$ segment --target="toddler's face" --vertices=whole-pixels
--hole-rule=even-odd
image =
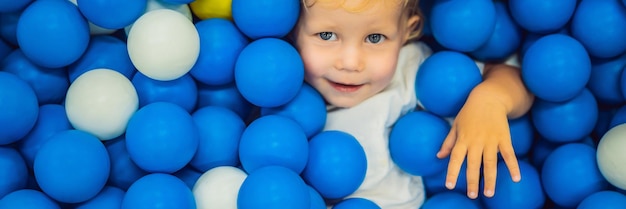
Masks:
[[[317,1],[311,6],[303,10],[299,22],[294,30],[296,47],[301,54],[305,67],[305,80],[320,92],[327,102],[332,105],[342,107],[352,107],[383,90],[390,82],[394,74],[400,49],[404,44],[409,32],[407,17],[402,14],[402,7],[399,1],[373,1],[356,11],[349,11],[343,6],[339,6],[332,3],[334,1]],[[360,5],[362,0],[346,0],[344,5]]]

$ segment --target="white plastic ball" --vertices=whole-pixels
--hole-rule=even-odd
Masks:
[[[73,127],[76,129],[88,132],[96,136],[102,140],[107,140],[115,138],[123,134],[130,118],[138,108],[138,96],[134,87],[130,81],[122,74],[114,70],[101,68],[88,71],[77,78],[70,86],[66,95],[65,106],[68,118]]]
[[[227,166],[220,166],[209,170],[203,174],[197,181],[193,189],[193,193],[196,200],[197,209],[237,209],[237,199],[240,187],[248,175],[245,172],[235,167]]]
[[[603,135],[597,147],[597,161],[599,169],[603,176],[610,184],[623,190],[626,189],[626,165],[623,160],[626,159],[626,142],[626,124],[621,124],[612,128]]]
[[[139,18],[133,25],[129,32],[127,42],[128,53],[133,64],[139,72],[154,80],[167,81],[177,79],[190,71],[198,58],[200,47],[199,35],[193,23],[186,17],[180,13],[169,9],[158,9],[146,13]]]

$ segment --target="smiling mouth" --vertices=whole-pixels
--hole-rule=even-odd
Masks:
[[[354,92],[360,89],[363,85],[355,85],[338,83],[330,81],[330,85],[335,89],[340,92],[349,93]]]

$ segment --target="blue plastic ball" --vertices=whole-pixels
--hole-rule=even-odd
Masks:
[[[511,14],[513,18],[519,26],[530,32],[545,34],[557,31],[565,26],[573,15],[577,5],[577,0],[510,0],[508,3]]]
[[[595,149],[587,145],[580,143],[569,143],[556,148],[546,159],[542,168],[541,177],[543,188],[549,198],[558,205],[565,207],[575,207],[585,198],[592,194],[608,188],[608,183],[604,178],[600,172],[596,160],[596,153]]]
[[[382,208],[375,203],[370,200],[363,198],[349,198],[344,200],[343,200],[332,207],[332,209],[380,209]]]
[[[453,117],[459,112],[473,88],[482,81],[481,73],[478,67],[474,61],[466,55],[453,51],[441,51],[432,55],[425,60],[419,68],[416,76],[415,89],[418,100],[420,100],[425,109],[437,115],[444,117]]]
[[[231,5],[232,9],[232,17],[237,27],[247,36],[252,39],[269,38],[267,37],[277,38],[281,38],[287,35],[295,25],[298,19],[300,12],[300,1],[288,0],[269,0],[255,1],[233,0]]]
[[[288,43],[282,40],[274,38],[263,38],[255,41],[247,45],[241,52],[236,62],[235,69],[235,81],[237,86],[243,97],[253,104],[260,107],[276,107],[285,104],[294,98],[297,94],[304,80],[304,67],[302,59],[296,49]]]
[[[67,117],[64,106],[56,104],[48,104],[40,106],[37,122],[30,132],[23,138],[19,141],[17,147],[24,158],[28,166],[32,168],[36,154],[40,148],[44,144],[49,141],[50,137],[59,132],[73,129]]]
[[[535,130],[533,126],[532,121],[529,115],[531,114],[527,114],[523,116],[515,119],[509,120],[509,124],[511,140],[516,156],[521,157],[525,156],[531,149],[535,137]]]
[[[64,99],[70,84],[67,78],[67,73],[65,69],[61,68],[47,68],[36,65],[27,58],[20,49],[16,49],[3,60],[0,64],[0,69],[14,74],[30,84],[36,95],[40,105],[47,104],[60,104]]]
[[[132,160],[142,169],[151,172],[173,173],[181,169],[190,162],[197,150],[199,137],[197,127],[190,114],[184,109],[176,104],[165,102],[156,102],[148,104],[140,109],[133,115],[129,121],[126,133],[126,146]]]
[[[444,192],[435,194],[426,200],[420,209],[447,209],[454,208],[475,209],[479,209],[479,207],[470,199],[464,195],[460,193],[451,191]]]
[[[31,189],[23,189],[10,193],[0,200],[0,208],[14,208],[37,209],[60,209],[61,207],[53,200],[40,191]]]
[[[198,58],[195,64],[191,69],[190,74],[199,82],[209,85],[224,85],[234,82],[234,69],[237,58],[243,49],[249,42],[247,38],[242,34],[232,21],[220,18],[209,18],[195,23],[196,28],[200,37],[200,50]]]
[[[34,127],[38,117],[39,107],[37,98],[35,93],[28,83],[15,75],[7,72],[0,71],[0,111],[0,128],[0,145],[10,144],[19,140],[30,132],[30,130]]]
[[[274,114],[284,116],[295,120],[303,129],[307,137],[309,138],[322,131],[326,122],[327,115],[325,102],[321,94],[307,83],[303,83],[303,84],[295,98],[288,102],[288,103],[278,107],[268,108],[261,108],[261,114],[264,115]]]
[[[445,192],[450,190],[445,187],[447,173],[447,169],[433,175],[427,176],[422,177],[424,183],[425,189],[427,194],[433,194]],[[467,181],[466,172],[459,172],[457,182],[455,187],[452,191],[458,192],[464,195],[467,191]],[[460,171],[466,171],[467,164],[465,160],[461,166]]]
[[[310,209],[326,209],[327,207],[327,206],[324,199],[321,196],[315,189],[309,186],[307,186],[309,191],[310,203]]]
[[[249,174],[240,187],[237,199],[237,208],[242,209],[257,209],[260,205],[267,209],[294,208],[310,208],[310,195],[307,186],[300,176],[291,169],[279,166],[266,166],[253,171]]]
[[[157,173],[153,173],[142,177],[132,184],[126,193],[122,201],[122,209],[141,209],[164,208],[191,209],[195,209],[196,207],[195,200],[192,192],[183,181],[169,174]]]
[[[535,96],[546,101],[563,102],[571,99],[578,95],[586,85],[590,78],[591,72],[591,62],[586,50],[577,40],[569,36],[561,34],[553,34],[542,37],[533,43],[527,50],[522,60],[521,67],[521,72],[523,81],[531,93],[535,94]]]
[[[28,169],[24,160],[20,154],[14,149],[9,147],[4,147],[0,146],[0,199],[6,195],[14,191],[25,188],[27,184],[28,176]]]
[[[623,70],[626,65],[626,53],[625,56],[621,56],[613,59],[596,59],[592,60],[592,66],[590,78],[587,87],[594,95],[600,104],[611,105],[618,105],[623,103],[625,99],[622,88],[622,79],[626,79],[624,78]]]
[[[598,107],[594,96],[588,90],[584,89],[581,93],[569,101],[563,102],[551,102],[539,99],[536,100],[531,109],[532,118],[533,124],[538,133],[546,139],[552,142],[562,143],[571,142],[583,139],[592,132],[598,119]]]
[[[593,209],[597,208],[610,209],[618,209],[626,207],[626,195],[616,191],[601,191],[590,195],[585,198],[577,207],[577,209]]]
[[[126,147],[126,139],[123,137],[119,137],[109,141],[106,145],[107,151],[110,157],[111,170],[108,182],[109,185],[122,189],[125,191],[136,181],[142,177],[148,174],[148,173],[137,166],[131,159]]]
[[[70,82],[72,82],[82,74],[90,70],[102,68],[111,69],[120,73],[130,80],[137,71],[132,63],[128,54],[126,43],[119,39],[110,35],[97,35],[91,37],[88,47],[81,57],[75,62],[68,66],[68,69]]]
[[[124,190],[114,187],[109,186],[105,186],[100,193],[93,198],[76,206],[75,209],[100,209],[111,208],[109,209],[117,208],[121,208],[121,204],[125,194]]]
[[[309,153],[308,140],[302,128],[293,120],[286,117],[275,115],[266,115],[255,120],[246,128],[241,136],[239,147],[239,158],[245,171],[249,173],[262,167],[271,165],[287,167],[296,173],[300,174],[305,167],[307,163]]]
[[[199,144],[197,152],[190,162],[191,166],[200,171],[205,172],[213,168],[220,166],[235,166],[239,165],[239,144],[242,134],[246,127],[244,121],[234,112],[224,107],[216,106],[206,106],[195,111],[192,115],[193,120],[197,125],[199,133]]]
[[[402,116],[395,124],[390,132],[389,141],[389,151],[392,159],[401,169],[410,174],[418,176],[429,176],[443,171],[447,168],[448,160],[436,158],[436,155],[440,148],[450,129],[450,124],[442,118],[426,111],[414,111]]]
[[[505,60],[510,56],[515,53],[521,44],[522,34],[522,30],[514,21],[509,14],[506,3],[502,2],[494,2],[496,10],[496,21],[494,30],[487,42],[481,46],[476,50],[470,52],[471,55],[478,60],[492,62],[501,62]]]
[[[142,107],[151,103],[158,102],[167,102],[178,105],[190,113],[195,109],[198,97],[197,85],[191,76],[187,74],[173,80],[163,81],[152,79],[141,73],[136,73],[132,79],[132,83],[136,90],[139,100],[139,107]]]
[[[197,107],[198,109],[207,106],[218,106],[227,108],[235,112],[243,119],[247,119],[251,114],[253,109],[253,105],[246,100],[241,94],[234,83],[218,86],[211,86],[200,83],[198,83],[198,100]]]
[[[173,175],[181,180],[186,184],[189,189],[193,189],[197,181],[202,175],[204,173],[202,173],[191,167],[188,166],[174,173]]]
[[[495,194],[492,198],[487,198],[483,196],[482,200],[487,209],[498,209],[502,208],[519,209],[539,209],[543,208],[546,198],[542,189],[542,185],[539,173],[532,165],[525,161],[519,161],[519,166],[522,178],[521,182],[512,182],[508,169],[505,163],[502,161],[499,162],[497,167],[496,190]]]
[[[319,192],[322,197],[329,199],[339,199],[351,194],[358,189],[365,177],[367,166],[367,159],[363,148],[354,136],[344,132],[338,131],[323,131],[309,140],[309,160],[307,165],[302,174],[304,180]]]
[[[127,0],[76,0],[78,7],[85,18],[95,25],[107,29],[120,29],[132,24],[136,20],[145,12],[147,5],[147,0],[133,0],[129,1]]]
[[[28,6],[22,13],[17,24],[17,40],[25,55],[34,63],[41,66],[51,68],[57,68],[66,66],[78,60],[85,51],[89,43],[90,35],[88,24],[76,6],[69,1],[35,1]]]
[[[626,8],[616,0],[610,1],[581,1],[578,6],[571,21],[571,34],[584,45],[591,56],[602,58],[608,58],[617,56],[626,52],[626,26]]]
[[[476,50],[487,42],[494,30],[496,21],[496,10],[493,2],[489,0],[436,0],[431,11],[430,22],[431,31],[435,39],[443,46],[449,49],[464,52],[468,52]]]
[[[104,145],[97,137],[86,132],[77,130],[66,130],[58,133],[52,136],[40,149],[35,158],[34,165],[34,174],[37,181],[43,192],[58,201],[66,203],[77,203],[85,201],[96,196],[105,185],[109,176],[110,168],[109,156]]]
[[[29,5],[33,0],[1,0],[0,3],[0,13],[15,12],[19,11],[23,9]]]

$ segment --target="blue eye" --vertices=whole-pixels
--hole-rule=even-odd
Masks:
[[[319,32],[319,37],[323,40],[334,40],[335,38],[335,34],[332,32],[321,32],[320,34]]]
[[[383,41],[386,38],[383,35],[379,34],[371,34],[369,35],[368,35],[366,39],[368,39],[365,41],[376,44]]]

